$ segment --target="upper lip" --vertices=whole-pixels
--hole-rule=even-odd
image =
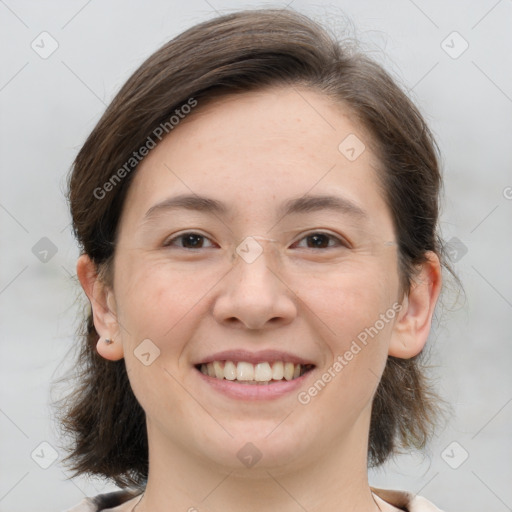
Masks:
[[[195,362],[194,365],[210,363],[216,361],[234,361],[238,362],[242,361],[254,364],[265,362],[273,363],[279,361],[305,365],[314,365],[314,363],[301,357],[285,351],[269,350],[254,352],[241,349],[237,350],[228,350],[216,353],[205,357],[200,360]]]

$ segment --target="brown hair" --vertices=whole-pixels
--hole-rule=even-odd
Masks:
[[[127,172],[98,200],[98,192],[147,141],[151,134],[192,98],[201,106],[214,97],[279,85],[305,86],[317,90],[349,108],[371,136],[370,143],[381,163],[379,178],[393,218],[398,247],[401,287],[407,294],[420,263],[426,262],[426,251],[435,251],[443,266],[453,273],[446,260],[438,233],[439,195],[442,183],[438,165],[436,142],[418,110],[383,68],[363,54],[340,42],[326,30],[307,17],[290,10],[259,9],[232,13],[194,26],[166,44],[143,63],[120,90],[78,153],[69,177],[69,199],[75,235],[83,252],[89,255],[96,265],[102,279],[112,283],[112,266],[118,223],[125,196],[135,171]],[[71,462],[74,475],[86,473],[113,479],[120,487],[144,485],[148,474],[148,449],[145,414],[132,391],[123,360],[113,362],[105,360],[96,351],[97,335],[89,303],[80,335],[82,340],[75,370],[76,385],[59,408],[61,429],[73,438],[66,461]],[[423,447],[433,431],[439,410],[437,397],[431,391],[419,355],[407,360],[389,357],[373,402],[367,463],[372,466],[380,465],[401,447]]]

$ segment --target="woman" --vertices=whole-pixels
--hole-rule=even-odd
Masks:
[[[265,9],[228,14],[189,29],[153,54],[124,85],[79,152],[70,176],[69,195],[75,233],[82,250],[76,273],[90,302],[75,391],[67,397],[61,422],[74,439],[68,458],[77,474],[101,475],[128,489],[83,500],[73,511],[261,510],[439,511],[426,499],[408,493],[370,488],[366,467],[380,465],[401,448],[424,447],[435,423],[438,405],[427,385],[418,360],[427,340],[446,265],[438,232],[438,199],[441,182],[434,140],[420,113],[379,65],[341,45],[310,19],[292,11]]]

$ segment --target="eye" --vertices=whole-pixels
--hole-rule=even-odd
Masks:
[[[306,241],[306,248],[317,249],[326,249],[336,247],[348,247],[348,244],[341,239],[331,234],[322,232],[313,232],[303,237],[299,242]],[[164,247],[176,247],[184,249],[200,249],[205,248],[204,241],[210,239],[204,235],[196,232],[188,232],[173,237],[166,240],[163,244]]]
[[[299,242],[303,240],[307,240],[307,248],[319,249],[323,249],[342,246],[343,247],[348,247],[348,244],[337,237],[331,234],[322,232],[315,232],[309,234],[302,238]],[[334,245],[329,245],[330,240],[334,242]]]
[[[199,233],[193,232],[188,232],[165,240],[162,246],[167,247],[176,246],[175,242],[180,240],[183,242],[177,246],[180,248],[187,249],[199,249],[204,248],[203,245],[204,240],[209,240],[207,237]]]

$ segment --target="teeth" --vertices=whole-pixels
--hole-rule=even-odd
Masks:
[[[232,361],[227,361],[224,366],[224,378],[228,380],[235,380],[237,377],[237,372],[236,367]]]
[[[248,384],[267,384],[272,381],[277,381],[284,380],[289,381],[297,378],[304,374],[307,368],[306,366],[289,362],[278,361],[273,363],[263,362],[254,365],[248,362],[241,361],[237,362],[229,361],[214,361],[200,366],[200,370],[203,374],[220,379],[243,381]]]
[[[215,371],[215,377],[217,377],[217,379],[223,379],[224,377],[224,368],[222,367],[222,363],[219,361],[214,361],[213,364],[213,368]]]
[[[272,380],[272,370],[268,362],[265,362],[256,364],[254,374],[254,380],[261,382],[267,382]]]
[[[284,366],[284,378],[288,381],[293,379],[294,370],[294,366],[293,363],[285,363]]]
[[[277,380],[282,380],[284,376],[284,367],[283,362],[279,361],[280,362],[275,362],[272,367],[272,379]]]
[[[242,381],[250,381],[254,380],[255,369],[253,365],[249,363],[245,362],[237,362],[237,380]]]
[[[222,364],[218,361],[214,361],[213,364],[213,365],[215,372],[215,377],[221,379],[223,379],[224,375],[224,372]]]

